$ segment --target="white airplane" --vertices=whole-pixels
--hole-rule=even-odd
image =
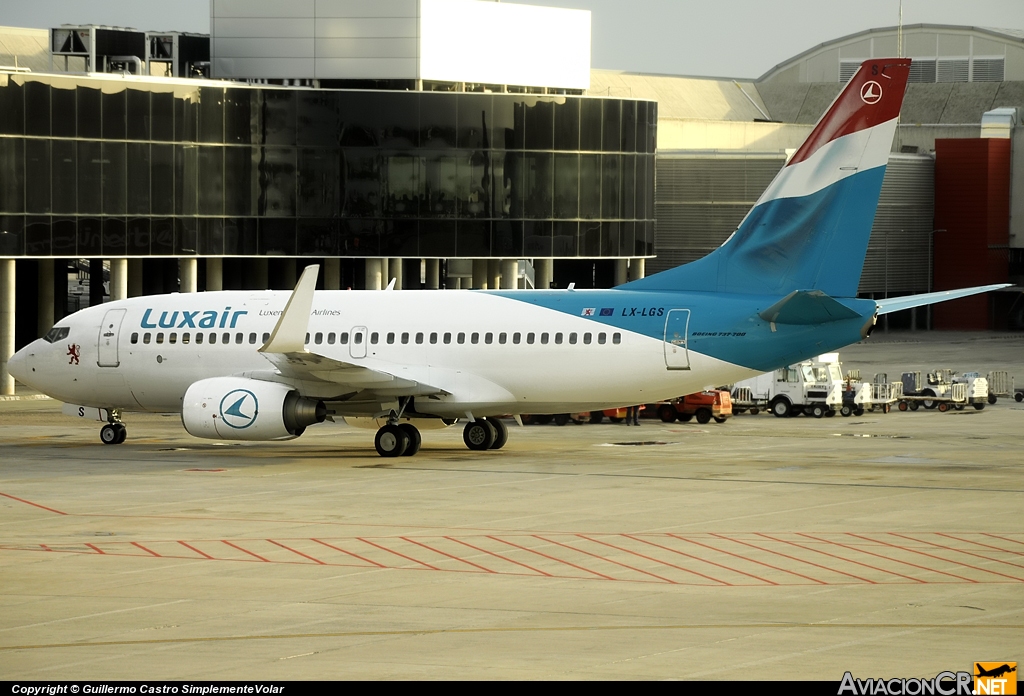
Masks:
[[[421,443],[418,425],[448,425],[465,418],[464,442],[472,450],[501,449],[508,433],[499,416],[587,411],[661,400],[746,378],[849,345],[870,335],[878,315],[1004,287],[1000,285],[876,301],[855,297],[909,70],[909,59],[867,60],[727,242],[704,259],[608,290],[477,291],[315,291],[317,266],[307,267],[293,292],[232,291],[138,297],[89,308],[61,320],[46,336],[21,349],[9,363],[10,373],[22,382],[66,403],[65,413],[104,421],[101,442],[119,445],[127,436],[121,415],[133,411],[180,413],[185,429],[194,436],[224,440],[286,440],[332,416],[384,419],[374,441],[380,456],[415,455]]]

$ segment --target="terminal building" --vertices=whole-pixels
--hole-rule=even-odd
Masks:
[[[726,240],[862,59],[897,52],[897,30],[876,29],[815,47],[751,81],[631,74],[591,69],[589,12],[466,0],[379,0],[372,7],[356,0],[301,0],[289,4],[211,0],[211,36],[68,25],[48,30],[0,29],[0,385],[11,392],[5,359],[72,310],[110,299],[164,292],[291,287],[304,264],[320,263],[322,288],[435,288],[606,287],[701,257]],[[860,289],[869,298],[1024,278],[1024,165],[1017,114],[1024,111],[1024,32],[923,25],[903,29],[904,53],[916,59]],[[950,313],[893,315],[894,327],[1024,328],[1024,308],[1016,291]]]

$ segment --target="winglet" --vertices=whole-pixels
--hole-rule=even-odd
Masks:
[[[319,265],[310,265],[305,268],[279,319],[269,339],[258,351],[265,353],[300,353],[305,351],[305,341],[319,269]]]

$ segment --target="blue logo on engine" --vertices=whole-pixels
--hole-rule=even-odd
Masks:
[[[254,393],[245,389],[237,389],[228,393],[222,400],[220,404],[220,414],[225,424],[235,429],[246,429],[255,422],[258,415],[258,401]]]

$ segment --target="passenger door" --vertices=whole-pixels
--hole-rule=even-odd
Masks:
[[[350,354],[352,358],[365,358],[367,354],[367,328],[362,326],[357,326],[352,329],[349,345],[350,347]]]
[[[666,367],[670,370],[690,370],[688,355],[688,325],[690,317],[690,309],[674,309],[669,311],[666,320],[664,338],[664,347]]]
[[[120,328],[126,313],[126,309],[114,309],[107,311],[100,327],[98,346],[98,367],[119,367],[118,343]]]

